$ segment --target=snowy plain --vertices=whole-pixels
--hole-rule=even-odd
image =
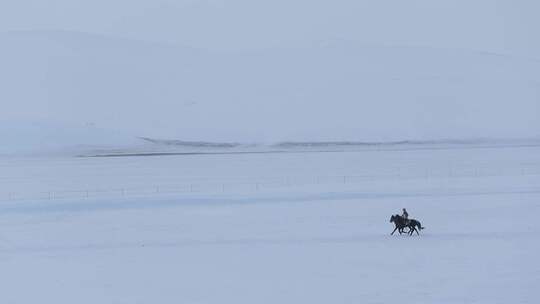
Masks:
[[[539,240],[540,228],[536,222],[540,213],[540,146],[464,147],[448,149],[407,149],[331,152],[92,158],[71,156],[23,157],[1,157],[0,250],[2,299],[6,303],[388,303],[405,299],[413,303],[536,303],[534,288],[540,283]],[[418,236],[389,236],[393,228],[388,218],[404,207],[427,228]],[[52,191],[57,194],[24,199],[8,193],[47,193]],[[85,197],[87,189],[96,190]]]

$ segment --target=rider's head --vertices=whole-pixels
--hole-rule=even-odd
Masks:
[[[402,209],[405,213],[406,209],[405,208]]]

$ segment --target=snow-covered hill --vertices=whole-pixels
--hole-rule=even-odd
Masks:
[[[108,148],[108,149],[133,147],[140,146],[141,141],[128,133],[122,132],[117,130],[105,129],[89,124],[77,124],[55,123],[44,121],[2,121],[0,124],[0,136],[1,140],[0,149],[0,156],[7,155],[44,155],[42,154],[55,155],[61,154],[68,155],[72,155],[88,150]]]
[[[250,142],[355,140],[369,141],[436,138],[537,136],[539,129],[537,115],[540,111],[540,62],[494,54],[456,50],[387,46],[371,46],[342,41],[336,41],[296,48],[271,49],[238,53],[219,53],[172,45],[152,43],[76,32],[48,31],[10,32],[0,34],[0,99],[4,105],[0,117],[2,121],[34,121],[84,126],[90,124],[139,136],[174,138],[191,141],[229,141]]]

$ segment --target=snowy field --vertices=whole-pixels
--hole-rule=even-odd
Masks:
[[[410,303],[537,303],[535,289],[540,281],[540,224],[540,147],[461,148],[457,149],[436,149],[342,152],[94,158],[68,157],[0,157],[0,281],[2,303],[388,303],[406,301]],[[390,236],[393,226],[388,219],[404,207],[426,227],[419,236]]]

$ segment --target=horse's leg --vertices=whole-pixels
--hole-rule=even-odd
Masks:
[[[395,234],[393,233],[398,229],[397,225],[393,231],[392,231],[391,235]]]
[[[401,226],[401,228],[400,229],[402,233],[407,233],[410,231],[404,231],[406,230],[404,229],[409,227],[405,225],[406,226]]]
[[[417,230],[415,226],[414,230],[416,231],[417,235],[419,235],[419,233],[418,228]]]

